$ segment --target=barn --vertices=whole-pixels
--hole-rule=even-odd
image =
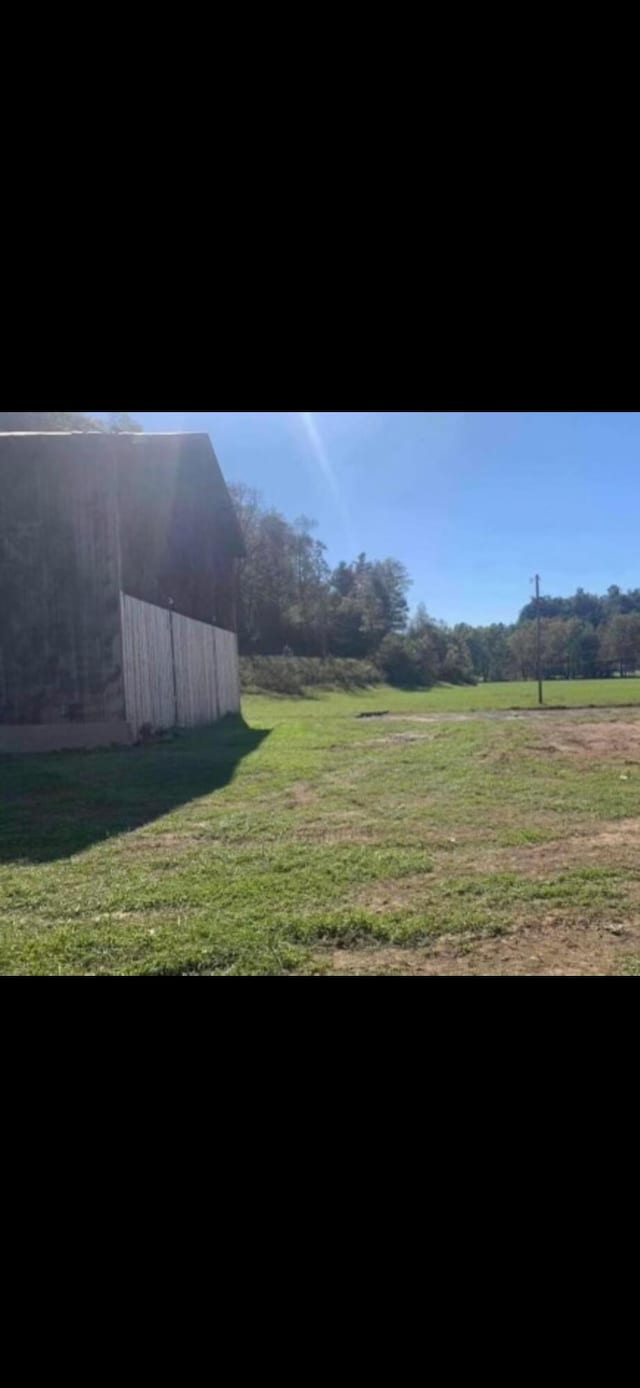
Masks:
[[[0,433],[0,752],[21,752],[128,743],[150,730],[210,724],[241,707],[236,619],[237,570],[243,547],[239,524],[210,439],[204,434]]]

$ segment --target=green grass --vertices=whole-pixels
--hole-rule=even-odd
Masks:
[[[244,717],[164,744],[96,753],[0,759],[0,972],[47,974],[275,974],[326,969],[332,948],[423,944],[451,932],[498,935],[542,913],[564,921],[602,922],[631,915],[638,892],[640,866],[614,853],[595,861],[578,846],[603,825],[640,815],[640,768],[631,767],[624,781],[618,764],[575,760],[539,749],[549,720],[477,720],[436,723],[402,722],[402,715],[532,706],[536,686],[501,685],[410,693],[380,687],[360,694],[337,693],[292,700],[256,696],[245,699]],[[553,685],[554,702],[603,703],[640,696],[639,680]],[[359,713],[386,709],[401,716],[397,722],[357,718]],[[561,862],[557,845],[574,845]],[[548,866],[539,858],[549,845]]]
[[[507,682],[465,687],[440,687],[428,692],[426,696],[434,709],[457,711],[491,709],[532,708],[538,706],[538,688],[536,682]],[[640,678],[613,679],[604,680],[548,681],[543,684],[543,704],[548,707],[583,707],[628,704],[640,704]]]
[[[379,685],[357,693],[358,707],[365,711],[370,708],[413,713],[493,711],[534,708],[538,707],[538,688],[536,682],[506,682],[468,686],[439,686],[429,690],[408,691]],[[544,707],[602,707],[620,705],[640,705],[640,678],[599,680],[549,681],[543,685]],[[352,707],[353,692],[308,690],[305,701],[308,715],[314,717],[323,716],[325,709],[331,717]],[[255,702],[261,696],[251,695],[245,699],[245,707],[252,709],[261,706]]]

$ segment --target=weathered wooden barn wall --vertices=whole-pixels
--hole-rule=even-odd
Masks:
[[[124,676],[127,719],[135,737],[145,725],[157,729],[175,726],[188,727],[211,724],[228,713],[237,713],[240,709],[239,667],[236,635],[123,594],[121,594]]]
[[[73,436],[7,436],[0,436],[0,727],[55,724],[122,724],[125,715],[122,669],[117,493],[117,474],[112,458],[88,436],[81,451]]]
[[[208,435],[156,435],[134,434],[118,438],[118,478],[122,583],[123,591],[142,600],[229,631],[236,631],[237,556],[242,553],[242,541],[237,518]]]
[[[242,539],[232,503],[208,435],[0,434],[0,751],[38,750],[126,741],[131,735],[129,726],[171,727],[177,722],[186,727],[210,722],[240,707],[235,604],[238,556],[242,553]]]

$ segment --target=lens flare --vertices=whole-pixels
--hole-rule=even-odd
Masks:
[[[299,412],[298,416],[301,421],[314,458],[320,470],[340,517],[346,533],[350,537],[351,527],[349,513],[340,488],[338,480],[313,414],[309,412]]]

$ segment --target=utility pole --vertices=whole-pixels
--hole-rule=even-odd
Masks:
[[[540,577],[536,573],[535,578],[536,610],[536,665],[538,688],[538,700],[539,706],[543,704],[541,669],[541,652],[540,597]]]

